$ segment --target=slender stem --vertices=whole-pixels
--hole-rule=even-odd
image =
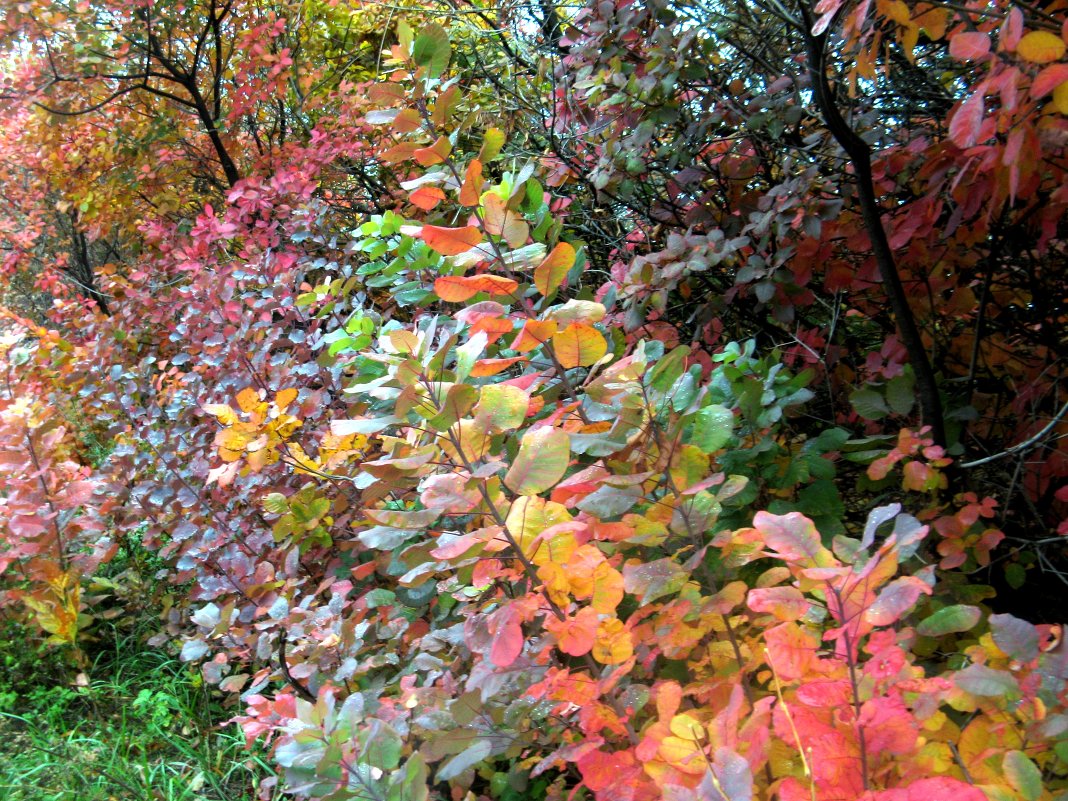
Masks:
[[[915,371],[923,421],[930,426],[935,443],[943,447],[947,445],[944,418],[936,377],[910,306],[881,217],[873,180],[870,147],[843,118],[825,72],[825,33],[818,36],[812,35],[813,18],[804,0],[798,3],[802,18],[801,30],[808,53],[808,70],[815,100],[828,130],[843,149],[852,165],[856,178],[862,218],[870,240],[873,254],[890,303],[899,335]]]

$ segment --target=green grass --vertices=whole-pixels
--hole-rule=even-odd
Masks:
[[[0,784],[0,798],[13,801],[255,801],[260,780],[273,773],[260,755],[248,751],[236,725],[224,723],[236,710],[226,710],[194,671],[163,653],[136,644],[140,638],[115,632],[116,638],[100,637],[103,649],[84,672],[89,683],[75,687],[76,670],[64,668],[60,652],[36,645],[21,627],[11,623],[0,630]]]

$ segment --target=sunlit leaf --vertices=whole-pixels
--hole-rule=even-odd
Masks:
[[[443,276],[436,279],[434,283],[434,290],[440,299],[447,302],[464,302],[482,291],[492,295],[508,295],[514,293],[518,288],[518,283],[506,277],[488,274],[481,274],[468,276]]]
[[[1063,57],[1066,51],[1066,44],[1061,37],[1049,31],[1040,30],[1030,32],[1024,35],[1017,45],[1016,52],[1022,59],[1033,63],[1044,64],[1059,60]]]
[[[542,295],[548,296],[558,288],[565,277],[574,264],[576,255],[575,249],[569,244],[565,242],[560,242],[553,249],[535,269],[534,274],[534,285]]]
[[[426,68],[428,78],[436,78],[447,68],[451,54],[451,47],[447,30],[436,24],[430,24],[423,28],[415,40],[412,51],[412,58],[416,65]]]
[[[570,462],[569,438],[566,433],[554,428],[544,426],[531,430],[523,436],[519,451],[504,479],[506,485],[513,491],[521,495],[537,495],[552,487],[562,478]]]
[[[483,233],[478,227],[470,226],[459,228],[453,228],[424,225],[420,232],[420,237],[432,249],[445,256],[455,256],[472,249],[482,241]]]
[[[555,334],[552,339],[553,349],[562,367],[567,368],[592,365],[607,353],[607,342],[599,331],[592,326],[573,322],[563,330]]]

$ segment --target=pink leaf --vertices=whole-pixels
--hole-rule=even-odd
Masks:
[[[990,50],[990,40],[987,34],[980,32],[967,32],[958,34],[952,37],[949,48],[951,56],[962,61],[976,61],[987,55]]]
[[[913,576],[902,576],[887,585],[868,609],[865,614],[866,620],[873,625],[880,626],[892,625],[914,606],[921,594],[931,595],[932,590],[925,582]]]
[[[508,667],[517,659],[523,648],[524,638],[518,614],[512,606],[505,606],[491,614],[488,622],[492,638],[490,657],[493,664],[500,668]]]
[[[984,115],[984,98],[980,92],[976,92],[959,106],[953,114],[949,126],[949,135],[952,142],[961,148],[967,148],[973,146],[978,140],[979,129]]]
[[[1068,64],[1058,63],[1047,66],[1040,71],[1032,83],[1030,90],[1031,98],[1038,99],[1050,93],[1060,85],[1068,80]]]

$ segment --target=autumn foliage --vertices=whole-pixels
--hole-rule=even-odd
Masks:
[[[705,801],[1045,801],[1068,792],[1068,658],[1056,607],[1019,603],[1018,589],[1062,576],[1068,498],[1064,376],[1068,110],[1067,6],[882,2],[590,3],[572,7],[412,3],[405,9],[362,3],[124,2],[11,4],[6,17],[0,234],[5,281],[0,402],[0,612],[30,620],[79,665],[102,617],[133,601],[130,589],[96,576],[124,541],[136,540],[162,560],[169,589],[154,645],[174,649],[231,699],[248,741],[267,745],[285,791],[297,798],[374,801],[563,799]]]

